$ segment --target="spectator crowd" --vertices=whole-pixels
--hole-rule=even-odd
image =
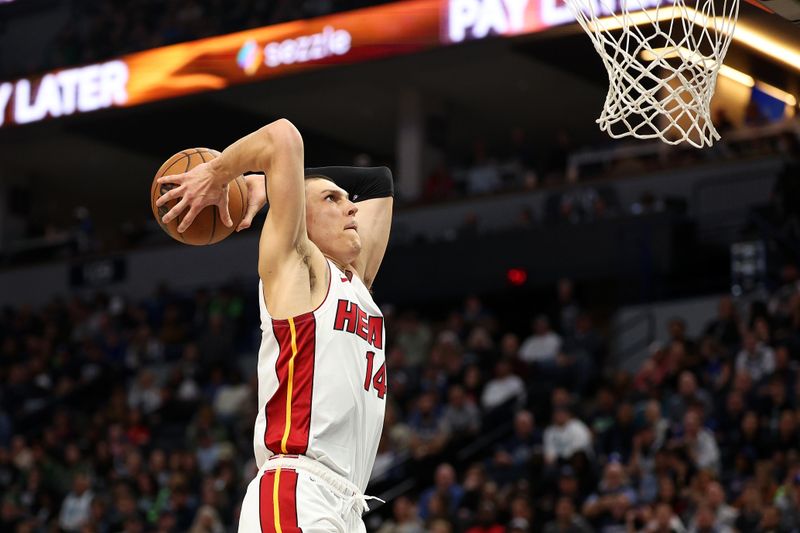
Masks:
[[[392,496],[388,504],[366,516],[370,530],[383,533],[440,532],[713,532],[800,531],[800,410],[797,402],[800,335],[800,281],[795,267],[786,266],[781,285],[767,298],[746,302],[724,297],[698,337],[689,336],[686,322],[678,316],[669,323],[669,337],[654,342],[639,368],[614,368],[606,356],[608,342],[568,280],[559,281],[549,313],[531,316],[530,331],[515,331],[505,325],[507,317],[473,296],[439,318],[387,307],[389,385],[386,421],[369,493]],[[255,470],[251,437],[256,407],[255,350],[258,337],[257,306],[251,291],[232,286],[185,296],[162,287],[142,302],[100,293],[92,300],[55,300],[41,309],[5,308],[0,316],[0,530],[19,532],[235,532],[241,498]]]
[[[662,213],[685,214],[691,210],[688,197],[670,194],[656,187],[644,190],[630,201],[624,202],[620,176],[626,169],[644,173],[678,165],[697,165],[718,155],[669,151],[671,157],[661,161],[635,161],[623,158],[604,167],[599,176],[616,176],[613,180],[599,179],[597,174],[579,180],[569,176],[567,157],[583,148],[572,145],[566,132],[559,132],[551,143],[536,147],[522,128],[513,128],[507,146],[490,150],[482,139],[475,140],[473,156],[462,160],[455,156],[456,150],[425,177],[420,196],[413,198],[397,197],[399,209],[427,204],[455,203],[463,199],[523,192],[538,192],[541,198],[529,197],[527,204],[506,210],[503,222],[484,220],[481,215],[481,204],[439,227],[403,227],[393,237],[396,243],[471,238],[493,232],[536,229],[544,226],[577,225]],[[149,210],[118,224],[107,219],[97,218],[84,206],[72,206],[73,217],[65,216],[61,204],[56,212],[47,212],[35,203],[35,178],[0,190],[0,196],[6,195],[5,223],[0,234],[0,265],[22,264],[56,259],[77,258],[150,246],[164,242],[165,236]],[[776,179],[767,210],[770,214],[762,223],[775,226],[771,231],[784,233],[786,239],[796,239],[800,233],[797,208],[800,192],[795,185],[800,167],[795,163],[787,163]],[[771,156],[791,161],[794,154],[800,153],[800,136],[781,129],[781,136],[767,136],[749,144],[741,143],[727,153],[729,158]],[[371,163],[369,156],[354,159],[355,166]],[[260,223],[263,214],[259,214],[255,224]]]

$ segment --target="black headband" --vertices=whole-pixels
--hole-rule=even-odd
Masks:
[[[374,198],[381,198],[393,196],[394,191],[392,173],[387,167],[361,167],[327,166],[306,168],[304,173],[306,177],[318,175],[329,179],[347,191],[354,202],[362,201]]]

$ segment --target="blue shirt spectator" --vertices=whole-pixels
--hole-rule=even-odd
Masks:
[[[419,515],[423,520],[427,520],[430,512],[429,503],[435,494],[443,498],[447,505],[450,515],[454,516],[460,504],[464,494],[464,490],[457,482],[455,471],[451,465],[447,463],[443,463],[437,467],[434,478],[434,486],[422,492],[419,502]]]

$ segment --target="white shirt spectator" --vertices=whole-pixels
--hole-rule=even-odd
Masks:
[[[468,192],[472,194],[478,194],[490,192],[499,188],[501,184],[499,168],[495,163],[489,161],[482,164],[478,164],[472,167],[467,170],[467,184]]]
[[[74,490],[68,493],[62,504],[59,519],[59,524],[62,530],[73,532],[78,532],[87,522],[90,515],[90,509],[93,496],[91,490],[84,490],[81,494],[77,494]]]
[[[154,412],[160,408],[162,401],[162,397],[160,388],[156,382],[156,376],[150,369],[144,369],[139,374],[135,382],[131,387],[128,394],[128,404],[130,408],[137,408],[141,410],[143,414],[149,414]]]
[[[552,330],[542,335],[532,335],[525,340],[520,349],[520,358],[528,363],[543,362],[554,361],[561,349],[562,343],[561,337]]]
[[[683,427],[684,433],[683,440],[685,445],[688,449],[690,457],[697,468],[704,469],[710,469],[718,473],[719,465],[720,453],[713,435],[711,431],[702,426],[702,420],[700,415],[697,411],[693,410],[685,413]]]
[[[395,338],[396,345],[401,348],[404,354],[407,365],[412,367],[419,366],[426,360],[432,339],[432,333],[427,324],[419,320],[415,315],[411,314],[400,318],[396,323],[397,331]]]
[[[737,371],[744,370],[748,372],[754,382],[759,382],[762,378],[771,374],[775,368],[775,362],[774,351],[768,346],[762,343],[758,343],[754,350],[742,349],[737,356],[736,361],[736,367]]]
[[[732,531],[739,514],[738,510],[733,506],[723,503],[718,508],[716,514],[717,522],[723,533],[725,530]]]
[[[543,436],[545,460],[550,463],[554,462],[558,459],[568,459],[577,452],[583,451],[591,455],[592,439],[591,433],[588,428],[581,420],[574,418],[570,418],[562,425],[555,423],[547,427]],[[568,412],[565,416],[569,417]]]
[[[523,381],[518,375],[506,375],[508,376],[494,378],[488,382],[481,396],[481,405],[486,410],[491,410],[516,397],[520,403],[524,403],[526,396],[525,386]]]
[[[720,523],[715,523],[713,527],[713,533],[736,533],[731,527]],[[688,533],[701,533],[701,531],[698,527],[695,520],[693,519],[688,529]]]
[[[197,512],[189,533],[225,533],[226,530],[220,518],[217,510],[213,507],[209,505],[203,505]]]
[[[226,384],[220,388],[214,400],[214,409],[215,413],[222,417],[234,417],[247,407],[247,401],[250,397],[250,391],[247,384],[243,383],[237,384]]]
[[[686,529],[678,516],[672,516],[669,520],[668,525],[670,533],[686,533]],[[663,531],[656,519],[649,521],[644,530],[645,533]]]
[[[448,428],[449,433],[453,434],[476,433],[480,428],[480,412],[476,405],[471,400],[466,400],[462,405],[455,405],[449,404],[445,406],[442,417]]]
[[[176,395],[179,400],[186,402],[191,402],[197,400],[200,396],[201,391],[196,381],[191,377],[188,376],[183,378],[178,387]]]
[[[717,472],[719,468],[720,453],[713,435],[708,429],[703,428],[698,431],[696,439],[689,443],[690,449],[696,465],[699,469],[710,469]]]
[[[733,529],[727,526],[721,525],[715,525],[713,531],[715,533],[735,533]],[[688,533],[698,533],[701,531],[697,527],[693,525],[688,529]]]

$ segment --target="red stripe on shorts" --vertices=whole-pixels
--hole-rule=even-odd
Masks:
[[[261,478],[259,489],[259,518],[262,533],[303,533],[298,525],[296,499],[298,476],[295,470],[281,469],[265,471]],[[277,491],[277,507],[275,503],[275,495]],[[276,521],[275,513],[277,508],[278,516]]]

